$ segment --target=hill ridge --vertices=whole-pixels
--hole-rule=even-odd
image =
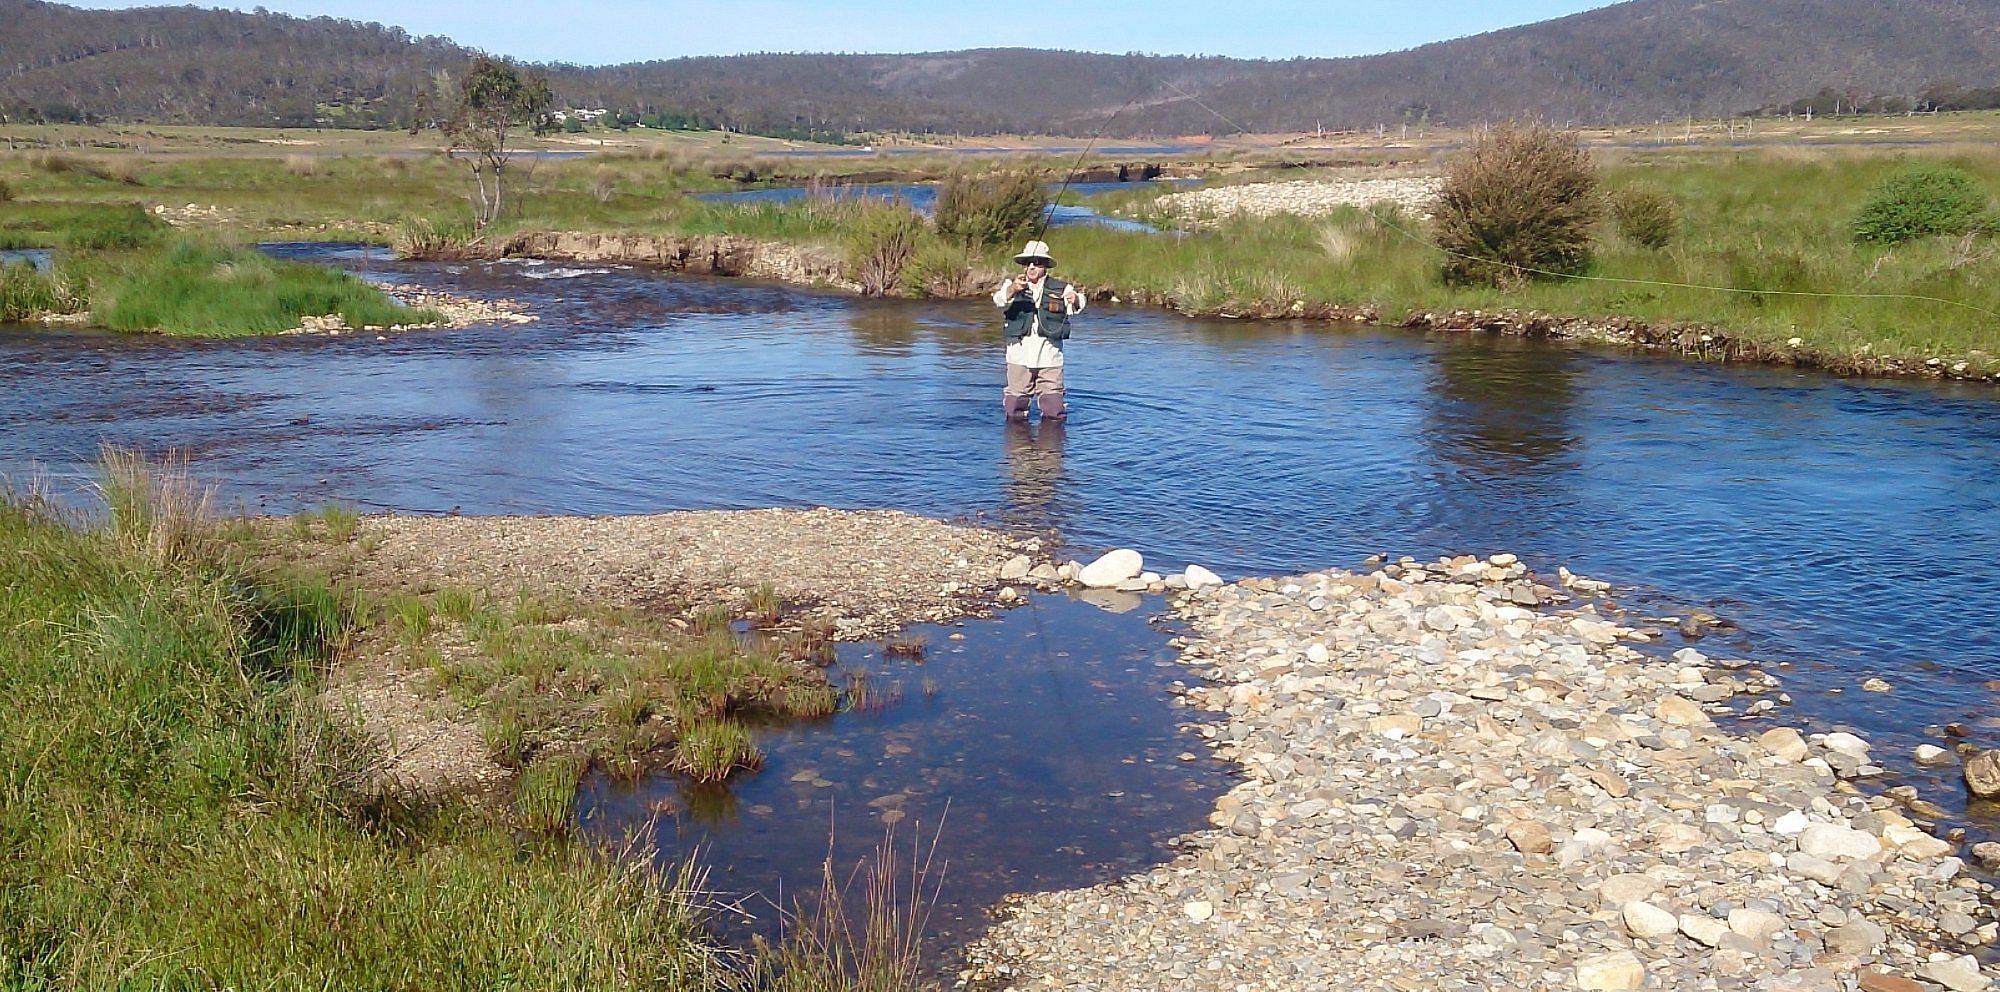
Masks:
[[[1552,20],[1369,56],[1277,60],[1165,55],[1117,55],[1008,47],[891,55],[770,53],[657,60],[604,66],[542,65],[560,97],[573,106],[692,116],[715,125],[766,131],[910,131],[1138,136],[1167,134],[1367,129],[1408,123],[1459,124],[1527,116],[1584,124],[1634,123],[1685,116],[1714,117],[1785,104],[1829,90],[1836,101],[1915,105],[1934,83],[2000,88],[2000,0],[1630,0]],[[440,37],[418,38],[379,23],[180,7],[86,10],[42,0],[0,0],[0,115],[11,120],[109,120],[220,124],[396,126],[435,74],[461,66],[474,50]]]

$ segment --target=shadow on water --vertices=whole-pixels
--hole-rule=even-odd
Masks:
[[[1185,677],[1165,639],[1130,598],[1121,614],[1061,596],[1038,596],[991,619],[909,628],[896,637],[901,654],[884,642],[841,646],[833,674],[848,690],[845,711],[823,721],[768,730],[759,736],[768,764],[720,789],[698,789],[660,778],[632,786],[601,779],[586,784],[579,813],[589,830],[614,836],[654,819],[654,839],[668,860],[692,854],[710,868],[709,885],[722,898],[740,900],[746,913],[723,918],[725,931],[738,939],[775,933],[775,907],[818,888],[821,861],[830,857],[839,872],[871,856],[889,826],[934,854],[939,894],[931,918],[934,947],[957,946],[983,929],[983,910],[1008,892],[1089,884],[1164,861],[1173,837],[1205,826],[1205,812],[1231,779],[1180,724],[1202,718],[1173,704],[1171,683]]]

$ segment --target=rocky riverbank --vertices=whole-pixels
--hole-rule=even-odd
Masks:
[[[1839,375],[1979,381],[2000,381],[2000,372],[1989,365],[1938,358],[1915,361],[1867,353],[1832,353],[1813,348],[1801,337],[1776,345],[1741,338],[1715,327],[1699,324],[1659,324],[1622,317],[1580,317],[1519,310],[1418,311],[1408,314],[1397,326],[1413,329],[1488,333],[1582,341],[1673,353],[1703,360],[1736,361],[1819,369]]]
[[[1158,205],[1186,223],[1198,225],[1233,216],[1266,217],[1282,214],[1319,217],[1345,206],[1365,207],[1377,204],[1389,204],[1424,217],[1442,187],[1442,180],[1434,177],[1411,177],[1345,180],[1302,180],[1222,186],[1169,194],[1159,198]]]
[[[338,314],[303,317],[299,327],[281,332],[279,336],[312,335],[335,337],[358,333],[382,334],[424,329],[459,328],[491,323],[524,324],[538,320],[524,305],[511,299],[473,299],[407,284],[389,284],[378,287],[401,305],[418,310],[429,310],[439,315],[436,321],[408,324],[351,326]]]
[[[1751,664],[1682,650],[1666,661],[1637,651],[1648,636],[1571,602],[1561,589],[1537,583],[1512,556],[1392,565],[1368,574],[1330,572],[1180,592],[1174,607],[1193,627],[1181,660],[1201,677],[1186,702],[1226,716],[1203,729],[1218,753],[1241,766],[1246,780],[1217,802],[1213,829],[1184,838],[1184,854],[1150,873],[1091,888],[1021,897],[970,954],[961,983],[974,987],[1113,990],[1530,989],[1988,990],[1993,984],[1974,954],[2000,937],[1993,890],[1967,875],[1953,845],[1933,836],[1886,798],[1862,798],[1843,777],[1869,772],[1868,745],[1849,734],[1805,735],[1781,726],[1744,738],[1713,723],[1731,698],[1771,687]],[[1743,710],[1769,714],[1771,701],[1758,698]]]

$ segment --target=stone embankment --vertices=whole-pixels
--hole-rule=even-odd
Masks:
[[[1183,855],[1152,872],[1091,888],[1021,897],[969,955],[963,985],[1065,990],[1528,989],[1989,990],[1993,982],[1972,953],[1999,937],[1992,890],[1968,875],[1952,844],[1930,835],[1886,797],[1862,798],[1846,778],[1877,773],[1860,738],[1775,728],[1746,739],[1711,722],[1733,696],[1768,691],[1773,683],[1747,662],[1709,658],[1690,648],[1660,660],[1632,647],[1649,638],[1535,580],[1511,555],[1219,585],[1141,575],[1122,582],[1183,585],[1174,607],[1193,627],[1181,658],[1202,680],[1186,690],[1187,703],[1225,716],[1200,728],[1219,754],[1241,766],[1246,780],[1219,800],[1209,830],[1182,838]],[[1776,704],[1758,697],[1743,710],[1768,715]]]
[[[1280,214],[1322,216],[1344,206],[1368,206],[1384,202],[1424,216],[1442,188],[1442,179],[1428,177],[1343,180],[1303,180],[1223,186],[1170,194],[1160,198],[1158,204],[1185,222],[1197,224],[1233,216],[1268,217]]]

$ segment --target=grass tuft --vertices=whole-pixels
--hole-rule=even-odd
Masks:
[[[913,833],[909,855],[898,855],[894,830],[887,830],[872,860],[861,861],[842,879],[829,856],[822,864],[820,890],[797,902],[784,919],[785,928],[775,942],[759,941],[753,985],[774,992],[903,992],[924,987],[921,937],[943,880],[943,870],[936,862],[936,837],[926,852],[920,836]]]

